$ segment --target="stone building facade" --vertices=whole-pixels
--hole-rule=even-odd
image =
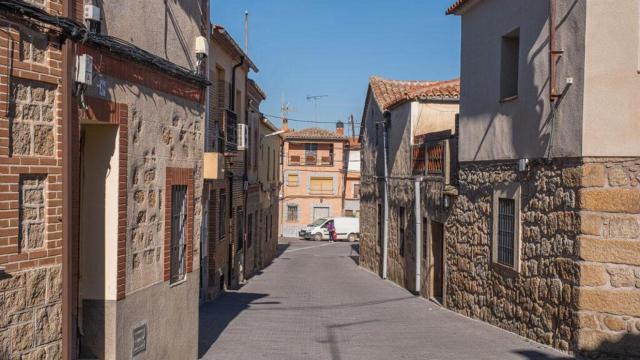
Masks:
[[[427,201],[422,198],[416,199],[415,179],[424,178],[424,172],[416,177],[414,149],[420,141],[420,136],[428,133],[446,131],[454,134],[456,115],[458,111],[459,81],[401,81],[372,77],[370,83],[360,133],[362,152],[360,239],[360,265],[408,289],[417,290],[415,272],[417,260],[426,275],[427,266],[416,246],[416,219],[426,216]],[[385,193],[383,125],[385,121],[388,152],[388,172],[387,183],[389,204],[388,229],[385,229],[384,191]],[[383,268],[385,230],[388,234],[386,273]],[[415,201],[420,201],[422,214],[415,213]],[[420,187],[424,191],[429,187],[425,179],[420,179]]]
[[[28,359],[43,358],[58,359],[62,357],[62,192],[61,131],[62,127],[61,104],[62,56],[58,29],[31,18],[6,13],[0,19],[0,132],[0,313],[0,359]],[[62,13],[61,1],[33,2],[34,7],[54,16]]]
[[[607,356],[636,357],[640,355],[638,320],[639,291],[637,280],[639,195],[637,173],[640,148],[636,139],[639,108],[632,94],[639,90],[637,56],[640,43],[637,37],[639,4],[635,2],[507,1],[461,1],[456,2],[447,12],[462,16],[462,80],[458,188],[459,196],[453,200],[450,214],[444,223],[445,239],[444,303],[449,308],[565,351]],[[539,56],[541,49],[547,56]]]

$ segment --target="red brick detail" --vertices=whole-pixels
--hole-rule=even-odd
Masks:
[[[94,97],[87,97],[87,110],[78,108],[78,117],[81,119],[88,119],[113,124],[119,126],[119,156],[118,215],[118,240],[117,271],[117,300],[125,299],[126,289],[126,253],[127,219],[128,161],[128,108],[127,104],[117,103]]]
[[[40,64],[20,60],[20,25],[7,21],[3,17],[0,21],[0,265],[9,273],[42,266],[62,263],[62,142],[61,87],[56,88],[56,96],[54,118],[54,135],[56,150],[53,157],[29,156],[10,156],[10,135],[9,108],[11,79],[26,79],[58,85],[60,81],[61,71],[61,54],[58,40],[49,35],[47,51],[47,62]],[[34,175],[36,174],[46,176],[45,230],[44,247],[37,249],[21,251],[18,246],[19,218],[19,184],[21,175]]]
[[[187,215],[186,238],[186,273],[193,272],[193,237],[194,215],[193,186],[194,188],[194,170],[191,168],[175,168],[167,167],[165,179],[165,216],[164,251],[164,281],[170,281],[171,251],[170,253],[172,228],[171,223],[172,195],[172,185],[187,185]]]
[[[146,87],[158,91],[173,95],[188,100],[204,104],[205,96],[205,88],[199,86],[176,78],[144,65],[125,59],[85,46],[78,44],[78,54],[90,54],[93,58],[94,71],[110,76]]]

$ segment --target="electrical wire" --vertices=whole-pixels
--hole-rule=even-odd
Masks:
[[[321,121],[307,120],[297,119],[279,116],[268,114],[263,114],[263,116],[279,119],[285,119],[292,122],[312,123],[319,124],[334,124],[337,122]],[[358,122],[354,122],[354,124],[360,125],[362,123]]]

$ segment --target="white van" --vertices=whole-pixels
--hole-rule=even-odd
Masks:
[[[353,242],[357,240],[359,236],[359,219],[352,217],[337,217],[335,218],[321,218],[316,220],[311,224],[301,230],[299,235],[307,239],[312,239],[317,241],[329,239],[329,233],[327,229],[329,222],[333,221],[336,229],[336,234],[337,240],[347,240]]]

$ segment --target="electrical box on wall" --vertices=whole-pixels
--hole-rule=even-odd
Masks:
[[[75,81],[82,84],[87,85],[92,85],[93,75],[93,60],[91,56],[86,54],[76,56],[76,72]]]
[[[84,8],[83,17],[85,21],[88,20],[98,22],[100,21],[100,8],[96,6],[92,5],[84,5]]]

